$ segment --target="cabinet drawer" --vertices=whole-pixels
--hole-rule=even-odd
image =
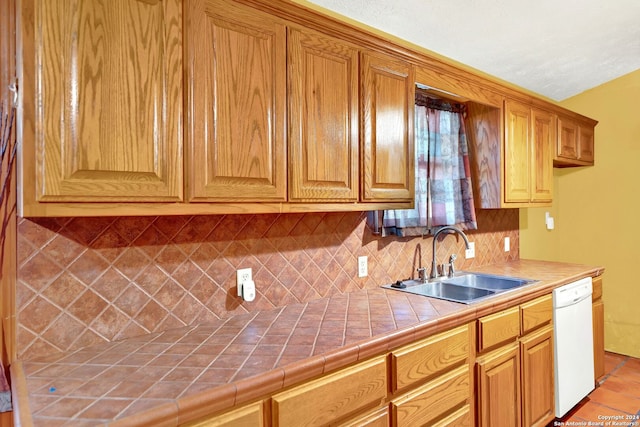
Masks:
[[[470,373],[468,365],[464,365],[432,381],[427,384],[396,399],[391,402],[392,417],[393,425],[404,426],[424,425],[438,418],[453,408],[464,403],[470,396]]]
[[[465,405],[465,406],[433,425],[432,427],[470,427],[473,425],[472,422],[470,405]]]
[[[478,319],[478,351],[482,351],[498,344],[514,340],[519,336],[520,330],[519,307],[513,307],[513,308]]]
[[[390,426],[390,417],[388,404],[382,408],[380,408],[372,412],[361,415],[354,418],[344,423],[338,424],[342,427],[386,427]]]
[[[308,426],[323,425],[361,409],[370,404],[381,403],[387,394],[387,375],[386,356],[382,356],[345,369],[299,386],[273,396],[273,417],[275,426]]]
[[[213,417],[187,424],[187,427],[209,427],[226,426],[231,425],[235,427],[259,427],[264,426],[264,417],[263,402],[258,402],[239,408],[218,416]]]
[[[469,331],[469,326],[465,325],[420,341],[392,352],[391,358],[392,370],[392,389],[396,391],[442,372],[468,358],[470,346]]]
[[[540,326],[551,323],[553,314],[552,313],[553,306],[551,293],[550,294],[520,305],[521,335],[523,335]]]

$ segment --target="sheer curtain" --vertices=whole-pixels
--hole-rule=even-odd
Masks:
[[[464,230],[477,228],[470,169],[469,154],[464,122],[464,105],[454,104],[431,98],[417,90],[416,96],[415,121],[415,163],[416,167],[415,180],[415,208],[410,210],[388,210],[383,212],[382,227],[382,235],[394,234],[401,236],[417,236],[427,234],[433,229],[446,225],[455,225]]]

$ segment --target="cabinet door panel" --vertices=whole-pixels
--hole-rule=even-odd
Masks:
[[[558,117],[558,121],[557,156],[568,159],[578,159],[578,133],[577,124],[571,120]]]
[[[284,201],[286,197],[285,127],[286,67],[286,28],[277,18],[222,0],[189,1],[190,24],[187,29],[188,59],[188,106],[189,122],[188,127],[189,201]]]
[[[556,140],[556,130],[555,115],[543,111],[533,109],[532,114],[533,123],[532,132],[531,157],[533,161],[531,172],[531,200],[534,202],[551,202],[553,198],[553,170],[554,144]]]
[[[530,199],[530,172],[531,168],[530,157],[530,140],[531,112],[529,107],[515,102],[507,101],[505,104],[505,148],[504,153],[505,195],[504,199],[506,203],[528,203]]]
[[[507,427],[520,426],[521,422],[520,413],[520,363],[518,342],[508,346],[477,360],[477,392],[478,403],[477,407],[478,417],[478,423],[480,427]]]
[[[415,73],[411,65],[384,56],[364,53],[362,57],[363,80],[362,85],[363,111],[363,201],[385,200],[392,201],[412,201],[414,193],[414,113]]]
[[[542,330],[521,339],[522,387],[523,426],[544,426],[554,419],[555,410],[554,389],[554,367],[553,344],[553,326],[548,326]]]
[[[182,25],[181,2],[174,0],[159,2],[116,0],[106,2],[91,0],[71,4],[60,0],[31,0],[22,5],[24,16],[33,13],[35,22],[24,21],[22,31],[23,50],[25,57],[22,80],[29,80],[25,85],[24,136],[25,145],[24,162],[25,203],[57,201],[178,201],[182,199]]]
[[[358,201],[358,50],[333,38],[307,31],[291,29],[289,33],[289,54],[288,59],[290,90],[289,99],[290,201],[316,200]]]
[[[578,159],[581,161],[587,162],[593,164],[594,160],[594,131],[593,127],[588,127],[583,125],[579,125],[578,132],[578,144],[579,148]]]

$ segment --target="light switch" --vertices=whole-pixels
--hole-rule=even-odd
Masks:
[[[509,252],[510,250],[510,239],[509,237],[505,237],[504,240],[504,250],[505,252]]]

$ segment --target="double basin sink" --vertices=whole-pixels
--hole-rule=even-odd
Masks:
[[[469,304],[492,296],[510,290],[516,289],[536,282],[535,280],[478,273],[462,272],[451,278],[444,277],[433,279],[426,283],[419,280],[409,280],[399,281],[393,284],[382,286],[386,288],[436,298],[462,303]]]

